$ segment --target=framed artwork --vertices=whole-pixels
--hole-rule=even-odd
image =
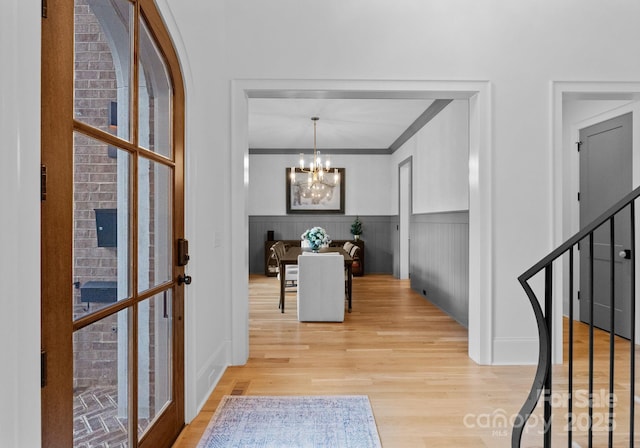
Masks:
[[[286,194],[287,214],[345,214],[345,209],[344,205],[345,199],[345,168],[333,168],[320,179],[314,180],[311,174],[298,168],[292,173],[292,168],[286,168]]]

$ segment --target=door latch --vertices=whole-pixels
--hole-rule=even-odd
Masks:
[[[178,278],[178,285],[187,284],[185,285],[190,285],[192,281],[192,277],[189,275],[179,275]]]
[[[188,244],[188,240],[181,238],[177,240],[177,266],[186,266],[188,263],[190,258],[189,255]]]
[[[619,255],[619,257],[626,259],[631,259],[631,250],[629,249],[624,249],[626,250],[621,250],[618,255]]]

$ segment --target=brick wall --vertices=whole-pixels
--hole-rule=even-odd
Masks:
[[[107,303],[86,303],[81,301],[81,287],[89,281],[117,281],[118,251],[128,248],[98,247],[95,209],[114,209],[118,208],[117,187],[117,158],[109,156],[109,146],[77,132],[74,136],[74,280],[77,286],[73,291],[74,319],[111,304]],[[111,49],[99,23],[86,0],[75,0],[75,79],[74,114],[76,120],[108,132],[118,132],[110,124],[110,104],[117,101],[117,80]],[[96,386],[115,386],[117,382],[118,361],[117,357],[118,331],[127,332],[127,328],[118,328],[117,316],[110,316],[74,333],[74,387],[81,389]],[[140,330],[149,332],[150,379],[149,394],[153,398],[155,345],[154,326],[155,303],[151,299],[149,314],[150,329]],[[151,193],[149,232],[153,243],[155,199]],[[149,248],[149,280],[153,285],[154,246]],[[154,171],[149,169],[149,191],[154,192]],[[153,98],[148,103],[150,114],[150,129],[153,129]],[[149,149],[153,150],[153,136],[149,136]]]
[[[97,247],[97,235],[94,209],[117,208],[117,159],[108,156],[108,146],[76,132],[74,139],[74,279],[76,286],[74,297],[74,316],[77,318],[106,304],[92,303],[87,311],[87,303],[81,302],[79,287],[92,280],[117,281],[117,248]],[[97,20],[84,0],[75,0],[75,83],[74,113],[77,120],[106,131],[109,130],[109,104],[116,101],[116,77],[111,52]],[[80,388],[98,385],[115,385],[117,378],[117,319],[113,316],[74,333],[74,386]]]

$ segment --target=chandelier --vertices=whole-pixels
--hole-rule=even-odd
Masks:
[[[317,150],[316,142],[318,117],[312,117],[314,128],[313,153],[313,159],[306,165],[303,152],[300,155],[299,168],[291,167],[290,175],[292,185],[296,187],[298,193],[302,198],[311,200],[312,204],[317,204],[324,199],[330,200],[332,198],[334,187],[339,183],[340,177],[338,169],[335,168],[332,176],[330,169],[330,161],[327,156],[323,164],[321,152]],[[296,173],[307,173],[306,180],[304,175],[299,181],[296,176]]]

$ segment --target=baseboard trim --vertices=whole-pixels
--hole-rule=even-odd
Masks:
[[[195,415],[197,415],[201,410],[221,378],[229,364],[231,350],[229,341],[226,341],[220,345],[208,359],[202,368],[197,372],[196,383],[197,410]]]
[[[493,365],[536,365],[538,361],[539,343],[538,338],[494,338],[493,343]]]

